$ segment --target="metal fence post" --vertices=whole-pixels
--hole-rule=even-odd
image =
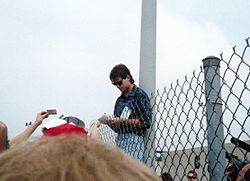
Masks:
[[[203,61],[204,75],[205,85],[206,107],[207,129],[208,153],[208,169],[210,177],[210,181],[217,181],[226,180],[225,173],[226,166],[225,149],[223,149],[224,145],[224,132],[223,128],[222,107],[222,103],[220,90],[221,86],[220,77],[220,59],[213,56],[209,56],[202,60]]]
[[[140,54],[140,61],[139,82],[139,86],[144,89],[145,92],[149,95],[155,95],[156,79],[156,4],[156,0],[142,0],[141,27],[141,31]],[[154,124],[152,121],[152,125],[150,129],[146,131],[144,138],[145,144],[145,149],[144,156],[146,165],[150,167],[154,167],[155,149],[155,131]],[[154,112],[153,114],[153,121],[154,119]]]

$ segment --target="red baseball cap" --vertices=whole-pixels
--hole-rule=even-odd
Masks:
[[[86,129],[78,126],[66,123],[55,127],[54,127],[47,129],[46,128],[43,132],[44,136],[55,136],[64,135],[75,134],[81,136],[86,136],[88,132],[87,131]]]

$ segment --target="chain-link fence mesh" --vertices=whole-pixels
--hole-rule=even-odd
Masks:
[[[242,52],[236,51],[236,47],[233,48],[233,52],[229,60],[225,60],[221,53],[220,59],[215,57],[208,57],[203,60],[203,64],[198,72],[194,72],[191,77],[185,77],[183,81],[178,80],[171,84],[170,88],[165,87],[162,91],[157,90],[155,95],[151,97],[151,103],[153,110],[153,119],[151,127],[148,131],[146,137],[147,144],[144,156],[146,164],[155,170],[159,176],[163,172],[169,172],[172,176],[174,180],[186,180],[186,175],[189,170],[195,170],[198,174],[199,180],[224,180],[231,179],[226,175],[231,173],[229,167],[228,160],[234,161],[234,171],[238,169],[240,170],[244,163],[249,161],[249,152],[250,128],[250,62],[250,54],[249,39],[246,39],[246,44]],[[115,144],[116,133],[111,130],[108,126],[102,125],[100,129],[104,141],[111,144]]]

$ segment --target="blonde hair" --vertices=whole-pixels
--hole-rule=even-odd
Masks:
[[[101,142],[98,142],[84,139],[78,136],[75,136],[57,137],[44,137],[32,142],[24,142],[6,151],[0,155],[0,173],[1,181],[13,180],[26,181],[41,180],[46,181],[50,180],[71,181],[91,180],[95,181],[110,180],[108,181],[117,180],[138,180],[149,181],[160,180],[154,172],[138,161],[126,155],[121,151],[114,147]]]
[[[4,123],[0,121],[0,153],[7,149],[8,147],[8,138],[7,127]]]

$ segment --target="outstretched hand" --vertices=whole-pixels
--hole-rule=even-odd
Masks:
[[[94,126],[98,128],[99,126],[100,128],[100,124],[99,120],[92,120],[90,123],[90,128]]]
[[[111,118],[112,117],[105,114],[103,114],[99,119],[98,117],[98,121],[102,124],[108,124],[108,122]]]
[[[44,111],[37,113],[36,121],[35,121],[39,126],[43,121],[43,120],[49,116],[49,113],[45,111]]]
[[[37,113],[37,116],[35,122],[24,130],[23,132],[17,135],[17,136],[10,140],[10,145],[14,145],[24,141],[25,140],[27,140],[30,136],[42,122],[43,120],[49,116],[49,113],[47,111],[44,111]]]

